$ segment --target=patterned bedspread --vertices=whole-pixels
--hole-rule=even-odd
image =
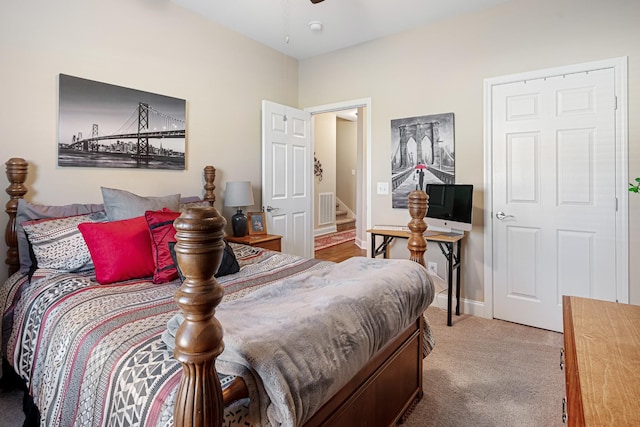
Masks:
[[[41,424],[45,426],[91,426],[172,425],[173,406],[182,368],[160,337],[167,327],[167,322],[178,310],[173,298],[179,282],[158,285],[150,282],[135,280],[109,285],[100,285],[92,279],[91,273],[60,274],[38,269],[30,282],[18,273],[7,280],[0,289],[1,331],[2,353],[27,384],[41,415]],[[232,244],[241,267],[240,273],[217,279],[226,290],[223,302],[239,298],[271,283],[308,271],[326,268],[333,264]]]

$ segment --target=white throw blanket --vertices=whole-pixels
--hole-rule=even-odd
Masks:
[[[301,425],[366,364],[368,360],[392,338],[407,327],[424,311],[434,298],[434,286],[424,267],[410,261],[352,258],[332,267],[278,282],[240,299],[223,303],[217,310],[216,316],[223,325],[225,349],[216,362],[220,373],[243,376],[250,393],[252,418],[268,426],[292,426]]]

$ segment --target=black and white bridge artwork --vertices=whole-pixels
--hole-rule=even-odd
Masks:
[[[392,153],[391,160],[392,204],[393,208],[408,208],[407,201],[408,194],[412,191],[418,189],[425,190],[426,185],[432,183],[444,183],[453,184],[455,180],[455,162],[453,113],[431,115],[391,120],[391,137]]]
[[[58,166],[143,168],[156,169],[185,169],[185,145],[186,129],[185,112],[186,100],[164,96],[60,74],[60,132],[58,144]]]

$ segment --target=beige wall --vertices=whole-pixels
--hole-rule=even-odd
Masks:
[[[356,156],[357,152],[357,122],[338,118],[336,126],[336,195],[352,212],[356,212],[356,174],[351,172],[356,170],[357,160]]]
[[[265,99],[302,108],[370,97],[372,101],[371,121],[372,155],[371,185],[390,179],[390,119],[454,111],[458,181],[476,185],[474,230],[465,245],[464,292],[466,299],[483,300],[483,100],[482,87],[484,78],[620,56],[629,57],[629,177],[640,176],[640,55],[640,0],[516,0],[489,10],[396,35],[331,54],[297,62],[251,40],[202,19],[168,1],[82,0],[49,1],[37,0],[28,2],[5,2],[0,18],[1,99],[0,108],[0,158],[25,157],[31,164],[29,200],[40,203],[98,202],[100,185],[127,189],[144,195],[199,191],[202,166],[213,163],[217,169],[218,208],[222,208],[224,183],[228,180],[248,179],[253,182],[257,210],[260,204],[260,100]],[[58,77],[61,73],[186,99],[188,128],[187,169],[180,172],[56,167]],[[640,220],[640,196],[632,195],[629,200],[631,301],[640,305],[640,264],[632,261],[640,258]],[[406,212],[391,209],[390,196],[373,196],[367,204],[375,223],[407,223]],[[9,198],[2,192],[0,202],[4,205]],[[222,210],[227,218],[233,213],[230,209]]]
[[[390,181],[390,123],[392,119],[447,112],[455,113],[456,181],[473,184],[477,189],[474,200],[474,229],[464,245],[463,292],[465,298],[482,302],[484,298],[483,186],[483,80],[487,78],[620,56],[629,56],[629,173],[631,177],[640,176],[640,55],[640,0],[515,0],[489,10],[417,29],[351,48],[301,61],[299,71],[300,107],[309,107],[350,99],[371,98],[372,161],[371,182],[373,195],[368,204],[374,224],[405,224],[409,219],[406,211],[392,209],[390,196],[375,195],[375,182]],[[633,195],[630,199],[630,260],[631,302],[640,305],[640,267],[636,261],[640,255],[640,197]]]
[[[314,208],[315,212],[314,217],[314,228],[318,228],[319,196],[320,193],[336,193],[336,113],[324,113],[313,116],[314,139],[314,155],[320,161],[323,171],[322,182],[318,177],[314,177]],[[325,224],[319,227],[321,228],[329,226]]]
[[[297,61],[238,34],[204,20],[168,1],[86,0],[69,0],[54,2],[41,0],[25,2],[5,2],[0,13],[0,54],[1,62],[0,95],[1,159],[24,157],[31,163],[28,198],[37,203],[58,204],[73,202],[101,202],[99,186],[124,188],[142,195],[156,195],[177,192],[202,195],[202,168],[209,163],[217,168],[217,207],[222,210],[224,185],[227,180],[251,180],[254,185],[255,211],[261,206],[261,132],[260,119],[262,98],[294,106],[297,101]],[[57,167],[58,73],[70,75],[185,99],[187,103],[187,163],[185,171],[153,171],[143,170]],[[9,197],[2,191],[0,203],[5,204]],[[232,209],[224,208],[223,213],[229,219]],[[3,230],[7,221],[3,218],[0,224]]]

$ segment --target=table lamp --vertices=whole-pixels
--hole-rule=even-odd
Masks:
[[[253,195],[250,181],[231,181],[226,183],[225,194],[225,200],[224,205],[234,207],[238,210],[231,218],[233,233],[235,237],[241,237],[247,235],[247,217],[242,211],[243,207],[254,205]]]

